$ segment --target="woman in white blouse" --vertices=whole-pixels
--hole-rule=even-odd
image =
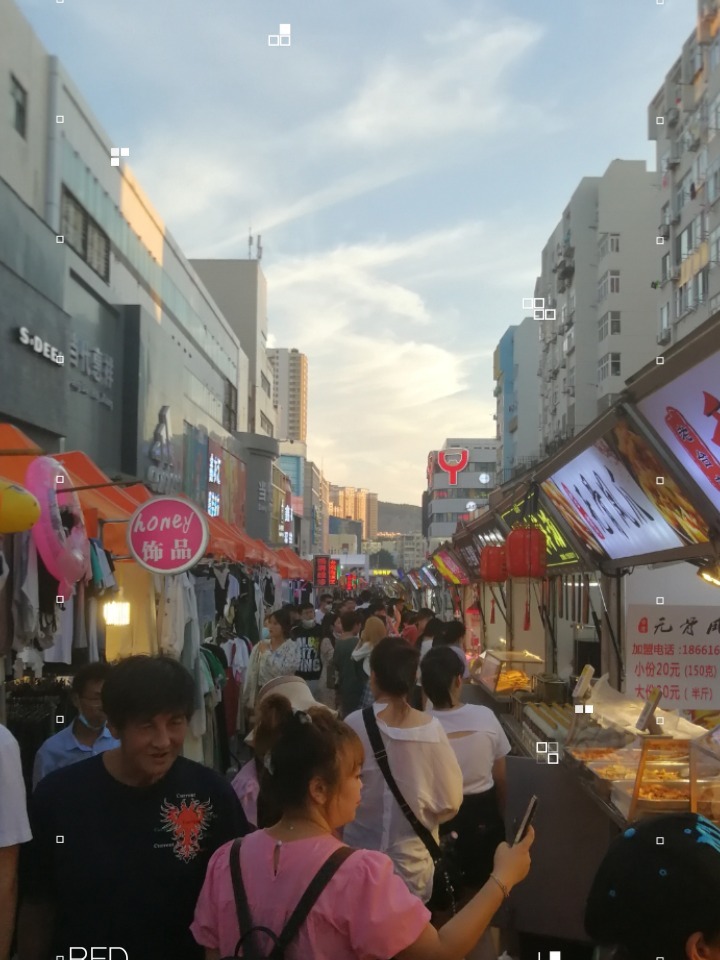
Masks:
[[[296,641],[291,636],[292,623],[290,613],[282,607],[268,617],[269,640],[263,640],[253,648],[249,662],[243,690],[243,704],[251,719],[254,711],[258,694],[264,685],[274,678],[282,676],[294,676],[300,665],[300,651]]]
[[[506,757],[512,748],[496,716],[486,707],[460,702],[465,664],[453,647],[443,646],[428,651],[421,664],[423,690],[429,701],[428,713],[440,722],[456,755],[463,776],[463,802],[457,817],[445,824],[441,833],[457,833],[456,851],[467,883],[474,888],[483,885],[492,870],[493,858],[497,845],[505,839],[504,815],[506,791]]]
[[[375,698],[373,708],[393,776],[401,792],[418,819],[439,839],[439,826],[456,816],[462,801],[462,774],[450,743],[438,719],[409,707],[407,699],[414,687],[420,653],[400,638],[385,638],[378,643],[370,657],[370,682]],[[365,757],[362,773],[362,794],[355,820],[344,829],[343,840],[350,846],[384,852],[392,859],[396,871],[415,895],[428,903],[432,892],[434,866],[429,852],[403,813],[391,792],[375,759],[360,710],[346,717],[345,722],[356,731],[363,744]]]

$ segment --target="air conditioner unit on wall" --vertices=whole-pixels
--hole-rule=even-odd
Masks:
[[[658,235],[667,241],[670,237],[670,224],[664,223],[659,226],[658,231]]]
[[[666,121],[668,126],[672,127],[676,126],[679,120],[680,116],[678,108],[673,106],[674,107],[670,107],[666,115]]]
[[[656,338],[658,344],[667,344],[671,342],[672,336],[670,328],[663,328],[658,334]]]

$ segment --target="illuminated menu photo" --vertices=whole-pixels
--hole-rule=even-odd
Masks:
[[[667,477],[660,461],[647,444],[625,421],[620,421],[608,434],[542,483],[542,490],[586,548],[598,559],[620,560],[624,558],[660,553],[707,540],[707,528],[680,489]]]
[[[715,353],[638,403],[639,410],[714,506],[720,513],[720,398],[720,353]]]
[[[542,531],[546,537],[547,560],[548,569],[556,568],[578,563],[578,556],[569,545],[555,522],[540,504],[535,512],[528,508],[524,513],[525,499],[516,503],[506,512],[502,514],[503,522],[512,528],[522,522],[526,522]]]

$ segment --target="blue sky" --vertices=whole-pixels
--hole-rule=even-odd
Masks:
[[[248,226],[263,237],[271,344],[302,349],[310,361],[309,453],[332,481],[375,489],[382,499],[419,503],[428,452],[450,436],[494,436],[492,353],[506,327],[523,319],[522,298],[532,295],[542,248],[582,176],[601,175],[613,159],[647,159],[654,168],[654,146],[646,140],[646,110],[695,23],[696,0],[447,0],[283,0],[64,0],[16,0],[49,51],[58,55],[114,142],[131,147],[130,165],[187,257],[246,257]],[[292,26],[291,48],[268,47],[267,38],[283,22]]]

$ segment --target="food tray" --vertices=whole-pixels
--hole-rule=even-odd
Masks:
[[[690,780],[674,781],[671,786],[666,782],[654,782],[644,780],[641,790],[650,786],[677,791],[687,792],[686,797],[679,797],[650,799],[639,797],[636,806],[636,814],[648,813],[655,814],[689,811],[690,807]],[[612,784],[611,795],[612,802],[627,820],[630,816],[630,810],[635,783],[634,779],[627,781],[618,781]]]

